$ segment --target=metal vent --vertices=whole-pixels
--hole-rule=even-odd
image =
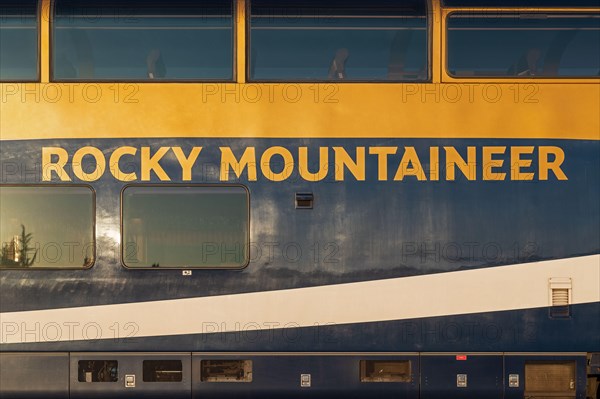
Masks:
[[[296,193],[295,196],[295,205],[296,209],[313,209],[314,199],[314,197],[313,193]]]
[[[532,397],[539,398],[550,397],[559,399],[568,398],[575,398],[576,394],[576,363],[573,361],[565,362],[527,362],[525,366],[525,397]]]
[[[558,289],[552,289],[552,306],[568,306],[569,304],[569,290],[567,289],[560,288]]]
[[[572,292],[572,282],[570,278],[551,278],[549,281],[549,294],[550,318],[570,318],[570,308]]]

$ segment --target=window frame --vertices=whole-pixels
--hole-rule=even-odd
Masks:
[[[237,16],[238,0],[230,0],[232,7],[232,45],[231,49],[232,59],[232,78],[227,80],[219,79],[146,79],[141,80],[136,79],[57,79],[54,75],[54,60],[55,42],[54,33],[55,29],[56,5],[57,0],[51,0],[49,15],[50,22],[49,25],[49,83],[61,83],[65,84],[76,83],[115,84],[129,83],[136,84],[161,84],[194,83],[236,83],[238,79],[237,72],[238,59],[237,54],[238,42],[237,35],[239,22]]]
[[[580,77],[540,76],[536,77],[526,76],[521,77],[517,76],[495,77],[481,76],[456,76],[451,74],[449,69],[448,22],[449,18],[454,14],[462,14],[467,13],[484,16],[487,14],[493,15],[512,14],[556,14],[589,15],[595,13],[600,13],[600,8],[596,9],[588,8],[551,8],[529,9],[514,7],[510,8],[506,7],[500,8],[454,8],[442,8],[442,22],[441,27],[443,34],[441,42],[442,47],[441,52],[443,58],[442,77],[442,82],[450,83],[469,83],[476,82],[480,83],[531,84],[564,83],[599,83],[600,77]]]
[[[476,7],[486,7],[493,8],[491,7],[499,8],[499,7],[515,9],[516,8],[533,8],[537,9],[544,8],[554,8],[556,9],[573,8],[575,7],[579,9],[594,9],[594,6],[576,5],[570,4],[568,0],[564,0],[559,4],[551,6],[546,5],[542,5],[538,6],[533,4],[528,6],[520,5],[500,5],[503,2],[499,0],[495,0],[499,5],[481,5]],[[454,8],[473,9],[474,7],[473,5],[469,5],[467,0],[461,4],[453,5],[448,5],[448,0],[440,0],[441,7],[447,8]]]
[[[226,270],[239,271],[243,270],[249,266],[251,260],[250,251],[251,247],[250,243],[251,225],[251,197],[249,188],[242,184],[205,184],[199,183],[193,184],[182,184],[178,183],[162,184],[157,183],[153,184],[135,183],[127,184],[120,190],[120,262],[122,267],[128,270],[136,271],[151,270],[156,272],[161,271],[203,270]],[[197,187],[208,188],[213,187],[217,188],[236,187],[241,188],[245,191],[247,200],[247,224],[248,228],[246,232],[246,257],[242,266],[236,267],[222,267],[212,266],[208,267],[194,266],[155,267],[146,267],[128,266],[125,261],[124,229],[124,196],[125,190],[132,187],[145,188],[199,188]]]
[[[36,0],[36,29],[37,33],[36,36],[37,40],[36,53],[37,58],[36,63],[36,76],[32,79],[0,79],[0,84],[9,83],[41,83],[41,62],[42,53],[41,49],[42,45],[42,23],[41,19],[43,10],[42,9],[42,0]]]
[[[73,271],[90,270],[96,265],[97,257],[97,237],[96,233],[97,221],[97,208],[96,191],[93,186],[86,184],[12,184],[0,184],[0,187],[8,187],[31,188],[35,187],[54,188],[59,187],[76,188],[86,188],[90,190],[92,197],[92,222],[91,226],[93,243],[92,248],[92,260],[88,266],[82,267],[13,267],[1,267],[0,272],[9,270],[18,271]]]
[[[285,79],[252,79],[250,74],[251,60],[251,32],[252,28],[251,23],[252,16],[251,11],[251,4],[252,0],[245,0],[245,14],[246,18],[245,25],[245,56],[246,60],[245,71],[245,82],[253,84],[273,84],[286,83],[303,85],[322,84],[336,85],[339,84],[345,85],[360,84],[421,84],[432,83],[433,79],[433,39],[434,21],[436,17],[433,5],[433,0],[425,0],[426,36],[426,76],[424,80],[335,80],[321,79],[307,80]]]

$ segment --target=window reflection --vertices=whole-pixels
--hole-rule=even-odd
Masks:
[[[7,268],[79,268],[91,266],[94,260],[94,205],[93,192],[86,187],[29,186],[31,187],[0,186],[0,237],[2,245],[0,267]]]
[[[0,81],[32,81],[38,79],[38,35],[37,0],[1,0],[0,5]]]
[[[525,8],[534,7],[541,8],[564,7],[568,8],[579,7],[598,7],[598,0],[443,0],[442,4],[446,7],[514,7]]]
[[[243,187],[233,186],[192,186],[188,187],[158,186],[130,186],[124,190],[122,199],[123,221],[123,259],[126,267],[176,267],[239,268],[247,265],[248,255],[249,226],[248,193]]]
[[[448,18],[448,65],[449,73],[455,76],[512,77],[595,77],[600,76],[600,15],[578,14],[538,14],[477,15],[453,14]]]
[[[292,1],[255,0],[251,2],[250,34],[250,78],[254,80],[333,81],[411,81],[427,79],[427,23],[425,2],[416,0],[399,2],[387,0],[369,1],[322,1],[314,0]]]
[[[233,1],[214,0],[201,2],[190,0],[163,1],[149,0],[104,1],[96,0],[57,0],[55,8],[53,31],[53,79],[58,80],[111,80],[150,81],[159,79],[174,80],[231,80],[233,76]]]

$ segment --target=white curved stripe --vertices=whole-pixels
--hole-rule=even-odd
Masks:
[[[317,325],[361,323],[546,307],[549,303],[549,278],[570,278],[572,282],[572,304],[600,302],[600,254],[582,257],[429,275],[284,290],[206,297],[45,310],[1,313],[1,344],[120,338],[128,336],[143,337],[241,331],[290,327],[308,327]]]

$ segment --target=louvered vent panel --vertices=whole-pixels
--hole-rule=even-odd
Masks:
[[[552,289],[552,306],[568,306],[569,304],[569,291],[568,289],[564,289],[560,288],[562,289]]]
[[[549,307],[550,305],[549,314],[550,318],[570,318],[570,309],[572,294],[572,279],[567,277],[554,277],[549,279]]]

